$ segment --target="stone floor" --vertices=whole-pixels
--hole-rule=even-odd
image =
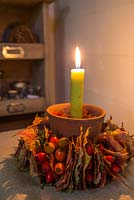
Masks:
[[[57,192],[54,187],[46,187],[43,189],[40,188],[37,178],[36,180],[31,177],[30,177],[28,172],[18,172],[16,169],[15,163],[13,155],[17,146],[18,143],[16,134],[17,130],[16,131],[0,132],[0,200],[57,200],[112,200],[134,200],[134,193],[125,186],[125,185],[115,181],[106,185],[104,188],[100,189],[91,189],[87,191],[77,191],[73,193],[70,194],[62,192]],[[130,172],[125,181],[129,185],[134,188],[134,161],[131,161],[131,162],[126,172]]]

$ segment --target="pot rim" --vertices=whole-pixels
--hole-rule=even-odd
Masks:
[[[64,106],[62,105],[69,107],[70,107],[70,103],[60,103],[58,104],[54,104],[48,107],[47,107],[46,111],[48,114],[48,115],[59,118],[60,119],[66,119],[72,121],[70,120],[81,121],[87,121],[92,120],[90,121],[97,119],[104,117],[105,117],[106,113],[104,109],[98,106],[91,104],[83,104],[83,106],[90,106],[91,108],[95,108],[97,111],[97,109],[102,113],[98,116],[87,118],[77,118],[65,117],[54,114],[51,112],[51,109],[57,106]],[[63,108],[66,109],[66,108],[67,107]]]

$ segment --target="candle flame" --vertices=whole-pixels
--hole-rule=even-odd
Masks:
[[[75,61],[76,69],[79,69],[81,65],[81,58],[80,51],[78,47],[76,47],[75,56]]]

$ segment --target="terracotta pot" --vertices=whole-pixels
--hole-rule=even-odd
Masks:
[[[68,103],[63,103],[61,104],[55,104],[47,108],[47,112],[49,117],[50,125],[51,130],[55,132],[56,133],[58,133],[68,137],[68,136],[79,135],[80,133],[80,127],[82,126],[84,132],[89,126],[90,130],[90,137],[91,139],[101,132],[103,121],[104,123],[105,112],[103,109],[94,105],[86,104],[82,106],[90,112],[94,117],[83,119],[85,118],[70,118],[56,115],[55,112],[59,112],[67,114],[70,113],[70,104]]]

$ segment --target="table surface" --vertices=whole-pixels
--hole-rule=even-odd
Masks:
[[[19,172],[16,167],[15,160],[13,156],[16,148],[17,148],[18,142],[16,134],[19,130],[15,130],[11,131],[5,132],[0,132],[0,200],[56,200],[54,199],[62,200],[134,200],[134,193],[130,190],[123,184],[117,181],[114,181],[104,186],[104,188],[98,189],[92,189],[85,191],[76,191],[72,193],[58,192],[56,191],[55,187],[50,187],[48,186],[43,189],[40,188],[39,184],[39,180],[31,177],[28,172]],[[132,160],[126,170],[127,177],[125,181],[128,185],[134,188],[134,160]]]

